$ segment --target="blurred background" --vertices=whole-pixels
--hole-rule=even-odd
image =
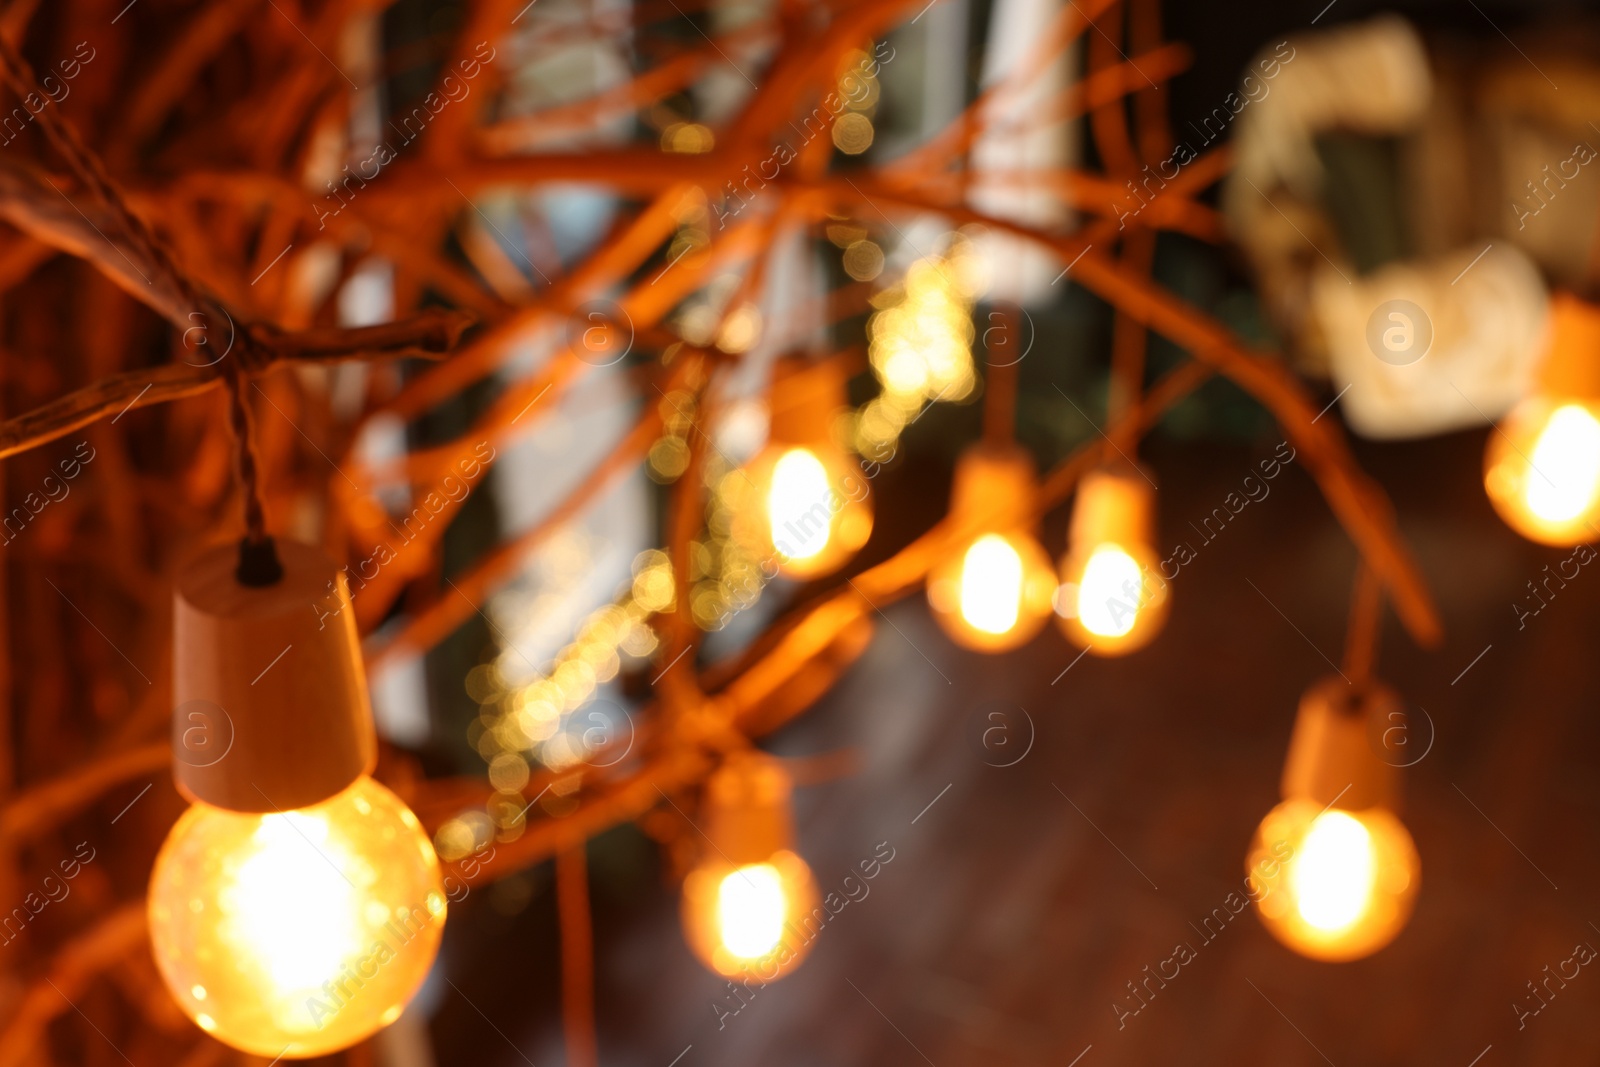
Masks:
[[[396,549],[355,596],[382,750],[379,776],[414,809],[459,885],[436,964],[399,1021],[330,1063],[400,1067],[584,1066],[570,992],[591,977],[565,953],[555,854],[586,841],[596,1063],[614,1067],[1114,1064],[1567,1065],[1600,1056],[1600,979],[1587,972],[1600,940],[1599,579],[1574,547],[1543,544],[1484,491],[1518,405],[1548,397],[1552,306],[1600,296],[1600,4],[1496,0],[1215,2],[666,0],[539,0],[532,3],[85,2],[9,5],[0,32],[46,69],[81,38],[96,52],[59,106],[218,299],[286,331],[381,326],[420,311],[464,310],[478,323],[454,356],[263,373],[252,403],[272,527],[359,560]],[[199,387],[83,432],[103,456],[0,564],[8,720],[0,777],[0,888],[19,896],[83,835],[106,855],[0,959],[0,1064],[267,1064],[202,1038],[163,991],[142,932],[151,856],[186,803],[166,781],[170,593],[176,558],[237,524],[223,403]],[[822,649],[739,721],[794,781],[792,843],[823,892],[848,898],[792,974],[738,987],[703,964],[684,935],[682,886],[705,855],[699,770],[621,816],[597,815],[671,737],[682,672],[719,699],[816,605],[915,555],[949,512],[960,460],[1005,419],[1040,473],[1060,472],[1097,448],[1139,459],[1158,495],[1149,541],[1163,561],[1185,548],[1161,632],[1130,656],[1090,655],[1057,624],[997,655],[958,644],[920,589],[926,565]],[[1384,607],[1371,668],[1405,707],[1373,752],[1402,773],[1396,808],[1421,857],[1414,911],[1389,945],[1350,963],[1307,959],[1237,905],[1256,828],[1276,804],[1300,700],[1319,679],[1342,677],[1362,614],[1350,510],[1388,517],[1380,495],[1325,496],[1334,429],[1387,500],[1443,626],[1432,648]],[[172,338],[33,166],[49,146],[0,120],[5,413],[28,412],[105,375],[172,362]],[[740,528],[762,506],[737,484],[784,424],[785,357],[844,370],[843,417],[810,428],[862,460],[875,511],[869,539],[832,574],[768,577]],[[768,149],[762,88],[812,78],[849,98],[820,137],[794,125],[800,161],[719,187],[730,152]],[[1217,337],[1262,361],[1192,381],[1142,438],[1117,427]],[[1054,486],[1037,538],[1053,563],[1073,541],[1072,476]],[[0,492],[15,507],[71,440],[9,458]],[[805,69],[798,55],[843,22],[855,83]],[[454,468],[461,494],[419,521],[428,484]],[[468,55],[481,65],[447,106],[428,94]],[[1058,50],[1035,51],[1081,5],[1096,21]],[[1571,380],[1594,376],[1600,348],[1572,343]],[[399,157],[368,181],[348,177],[383,144]]]

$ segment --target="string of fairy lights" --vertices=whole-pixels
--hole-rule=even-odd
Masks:
[[[663,658],[658,619],[677,610],[681,587],[694,625],[711,632],[756,604],[772,580],[808,581],[841,572],[866,543],[873,527],[872,484],[862,465],[890,462],[903,432],[932,404],[966,402],[979,392],[973,312],[986,287],[983,257],[970,235],[955,233],[876,290],[866,331],[876,394],[857,409],[848,404],[844,361],[787,355],[774,363],[766,444],[745,464],[718,454],[690,462],[697,397],[681,390],[661,399],[662,432],[646,463],[655,481],[704,478],[705,520],[681,561],[656,548],[638,554],[623,588],[580,620],[570,641],[537,670],[502,649],[465,678],[480,711],[467,736],[486,764],[492,799],[427,833],[403,801],[370,777],[377,751],[348,588],[334,563],[313,547],[282,543],[274,569],[254,567],[273,542],[211,552],[179,579],[174,743],[181,746],[199,706],[227,708],[233,746],[215,762],[178,757],[174,777],[193,805],[172,829],[152,872],[148,913],[156,962],[177,1003],[198,1025],[228,1044],[266,1058],[307,1057],[347,1048],[396,1019],[433,965],[447,908],[440,866],[524,833],[534,804],[553,817],[574,809],[578,767],[611,738],[572,726],[618,675]],[[1038,472],[1012,431],[1016,368],[991,364],[984,375],[985,433],[959,457],[950,498],[954,528],[971,532],[931,569],[925,586],[931,615],[958,645],[996,655],[1028,643],[1054,618],[1072,643],[1097,657],[1136,654],[1156,637],[1173,605],[1154,545],[1158,492],[1151,472],[1128,455],[1089,471],[1079,482],[1059,567],[1040,540]],[[1407,923],[1420,883],[1419,855],[1399,814],[1399,773],[1375,752],[1369,730],[1402,707],[1397,695],[1366,675],[1317,682],[1301,700],[1277,806],[1262,819],[1246,859],[1251,896],[1267,929],[1292,950],[1323,961],[1358,959],[1387,946]],[[747,746],[722,752],[701,793],[697,824],[707,844],[682,883],[684,937],[698,958],[719,975],[770,981],[801,963],[818,910],[816,882],[795,844],[785,765]],[[1484,485],[1496,509],[1517,532],[1544,544],[1575,545],[1600,537],[1600,310],[1565,295],[1554,300],[1540,381],[1489,440]],[[751,305],[732,307],[737,283],[716,283],[687,303],[676,325],[685,342],[747,353],[761,336],[761,314]],[[838,220],[827,228],[847,274],[864,285],[884,275],[884,252],[857,226]],[[833,134],[839,150],[858,153],[870,144],[877,85],[869,78]],[[664,151],[700,154],[715,141],[709,128],[679,120],[661,125]],[[673,247],[701,247],[708,238],[704,197],[681,213]],[[264,648],[296,649],[296,659],[250,680],[237,669]],[[524,794],[536,766],[559,777],[531,803]],[[329,610],[307,614],[302,602],[330,599]]]
[[[659,548],[639,553],[618,596],[587,615],[543,669],[515,668],[504,652],[470,672],[466,687],[482,709],[468,736],[487,764],[493,799],[442,824],[430,840],[403,801],[369,777],[374,745],[348,591],[320,549],[282,544],[283,575],[259,588],[229,574],[231,550],[213,551],[179,581],[178,737],[197,702],[226,703],[247,777],[180,759],[175,776],[194,805],[173,828],[152,872],[149,911],[155,959],[176,1000],[200,1026],[236,1047],[267,1056],[312,1056],[349,1046],[395,1019],[432,965],[447,908],[438,865],[523,833],[531,806],[523,794],[535,764],[559,775],[588,759],[608,740],[570,727],[608,682],[661,651],[655,620],[677,606],[675,563]],[[939,256],[921,258],[876,301],[868,360],[880,392],[858,410],[848,406],[841,362],[788,356],[774,366],[768,442],[750,462],[736,467],[719,457],[698,468],[708,490],[705,528],[689,549],[690,618],[709,631],[753,605],[773,578],[809,580],[840,571],[865,543],[872,527],[871,489],[861,457],[892,454],[899,435],[927,404],[969,397],[977,387],[972,310],[981,293],[967,240],[954,234]],[[1121,656],[1143,649],[1161,629],[1172,599],[1153,552],[1157,490],[1148,470],[1126,456],[1086,473],[1079,484],[1059,570],[1039,542],[1036,468],[1011,434],[1006,368],[990,365],[984,435],[958,459],[950,510],[970,532],[927,576],[929,610],[956,643],[991,654],[1029,642],[1053,615],[1071,641],[1095,656]],[[1328,962],[1359,958],[1385,947],[1407,923],[1421,879],[1418,853],[1399,815],[1399,771],[1379,758],[1369,732],[1401,709],[1395,693],[1365,676],[1319,681],[1302,699],[1285,766],[1281,803],[1262,819],[1247,857],[1250,894],[1267,929],[1292,950]],[[747,747],[725,754],[704,787],[698,824],[708,844],[682,883],[684,935],[697,957],[719,975],[770,981],[800,965],[817,907],[817,886],[795,845],[784,764]],[[1516,531],[1545,544],[1575,545],[1593,538],[1600,513],[1600,380],[1588,355],[1600,347],[1600,310],[1565,295],[1554,300],[1540,381],[1489,441],[1484,485],[1497,510]],[[250,649],[287,642],[324,666],[318,673],[287,669],[248,683],[226,667]],[[572,811],[575,775],[535,798],[555,817]],[[297,613],[297,594],[343,601],[332,615]],[[291,751],[277,741],[286,705],[305,735]],[[683,438],[690,424],[665,418],[663,436]],[[323,753],[308,772],[299,744]],[[260,798],[239,794],[239,781],[256,783]]]
[[[982,271],[970,241],[953,233],[943,254],[915,260],[900,283],[879,292],[868,328],[869,360],[879,393],[859,409],[848,409],[838,379],[785,401],[783,391],[808,371],[791,365],[778,370],[773,402],[789,404],[762,455],[742,470],[714,462],[705,474],[712,491],[706,537],[694,543],[695,623],[712,630],[759,598],[766,576],[757,561],[772,557],[783,577],[808,579],[834,572],[847,563],[871,522],[860,459],[894,454],[899,434],[929,403],[965,401],[975,390],[973,307],[982,294]],[[998,654],[1029,642],[1053,615],[1070,641],[1094,655],[1120,656],[1142,649],[1159,633],[1170,605],[1170,584],[1161,577],[1155,545],[1156,488],[1149,471],[1128,458],[1104,465],[1080,481],[1060,569],[1053,567],[1036,531],[1036,474],[1027,453],[1004,433],[989,433],[958,460],[950,509],[976,531],[931,571],[926,584],[931,613],[952,640],[969,649]],[[1380,950],[1404,928],[1421,881],[1418,853],[1399,815],[1399,774],[1374,751],[1369,728],[1399,712],[1399,698],[1377,681],[1330,679],[1311,688],[1301,706],[1285,770],[1284,800],[1263,819],[1248,854],[1251,894],[1269,931],[1294,950],[1318,960],[1349,960]],[[697,955],[720,975],[771,978],[798,964],[804,941],[794,938],[815,905],[810,873],[795,851],[787,814],[766,810],[790,789],[781,763],[749,754],[719,770],[705,801],[710,848],[684,884],[684,931]],[[1552,311],[1551,342],[1540,387],[1509,416],[1489,445],[1484,482],[1496,508],[1517,531],[1546,544],[1573,544],[1593,538],[1600,497],[1600,381],[1588,381],[1584,353],[1600,348],[1600,311],[1561,297]],[[619,602],[601,608],[538,681],[484,694],[479,745],[493,768],[515,751],[558,771],[586,755],[564,746],[551,753],[496,725],[534,701],[554,737],[558,714],[581,710],[597,676],[563,666],[597,657],[613,665],[617,631],[631,635],[630,655],[648,657],[650,618],[672,608],[672,561],[658,549],[639,555],[632,586]],[[482,844],[452,821],[438,833],[457,853]],[[832,501],[826,524],[804,525],[817,500]],[[506,805],[519,801],[521,774],[507,786]],[[813,432],[816,426],[844,426],[845,433]],[[744,804],[743,821],[722,810]]]

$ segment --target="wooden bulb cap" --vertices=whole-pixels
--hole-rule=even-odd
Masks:
[[[1108,541],[1122,545],[1150,544],[1154,537],[1155,490],[1143,468],[1126,461],[1118,461],[1098,468],[1084,475],[1079,485],[1069,533],[1069,543],[1075,547],[1090,546]]]
[[[981,518],[988,527],[999,530],[1033,526],[1037,495],[1035,468],[1029,452],[1014,444],[1003,445],[984,442],[968,448],[958,460],[952,481],[951,513],[962,521]]]
[[[793,834],[790,804],[792,787],[790,776],[777,759],[760,752],[741,752],[730,756],[708,780],[705,795],[705,819],[707,836],[713,847],[713,853],[737,866],[766,862],[776,852],[792,848]]]
[[[815,360],[797,356],[784,356],[774,362],[770,402],[769,442],[783,445],[809,447],[828,444],[832,439],[832,426],[835,416],[848,405],[845,366],[837,359]]]
[[[226,545],[207,550],[184,569],[175,588],[173,764],[177,787],[187,798],[221,808],[246,812],[286,811],[309,806],[335,795],[376,766],[376,740],[349,591],[343,574],[319,548],[281,540],[277,545],[284,575],[272,585],[251,588],[237,580],[238,546]]]
[[[1302,696],[1281,783],[1284,799],[1305,798],[1321,805],[1356,811],[1379,807],[1395,810],[1400,802],[1398,769],[1378,756],[1378,739],[1386,728],[1402,723],[1403,705],[1395,691],[1375,681],[1355,688],[1342,677],[1332,676],[1318,682]]]

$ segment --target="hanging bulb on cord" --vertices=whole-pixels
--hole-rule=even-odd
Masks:
[[[1080,482],[1072,516],[1067,554],[1062,562],[1062,584],[1056,595],[1056,609],[1064,632],[1073,643],[1099,656],[1124,655],[1145,645],[1161,630],[1168,608],[1168,583],[1159,575],[1157,554],[1153,547],[1155,492],[1144,469],[1124,460],[1088,473]]]
[[[998,652],[1016,648],[1034,638],[1050,616],[1057,583],[1051,561],[1033,533],[1037,488],[1031,458],[1015,445],[984,442],[970,448],[958,461],[953,484],[950,521],[976,524],[979,532],[961,544],[928,575],[928,597],[936,620],[955,643],[978,651]]]
[[[818,906],[818,892],[809,867],[794,850],[790,808],[791,781],[788,774],[775,758],[756,752],[734,753],[707,781],[701,822],[709,845],[699,864],[686,876],[682,896],[682,919],[688,944],[707,967],[724,976],[754,978],[764,983],[789,974],[805,955],[818,931],[813,915]]]
[[[1600,539],[1600,309],[1568,294],[1556,294],[1551,302],[1546,349],[1534,391],[1514,406],[1487,440],[1484,487],[1500,518],[1527,539],[1565,547]]]
[[[159,971],[178,1004],[200,1027],[238,1050],[273,1059],[321,1056],[353,1045],[396,1019],[433,965],[447,910],[438,862],[420,822],[397,796],[370,778],[376,747],[348,590],[334,563],[313,547],[279,542],[283,573],[270,583],[251,586],[234,575],[232,547],[204,553],[181,577],[175,599],[174,772],[178,787],[193,803],[169,832],[152,871],[147,904],[153,952]]]
[[[1376,952],[1397,937],[1409,918],[1420,883],[1420,862],[1410,834],[1397,815],[1398,770],[1378,758],[1373,745],[1374,732],[1390,729],[1404,712],[1395,692],[1373,681],[1353,686],[1341,676],[1319,681],[1302,699],[1282,780],[1283,800],[1261,821],[1246,861],[1251,894],[1262,922],[1277,939],[1303,956],[1330,962],[1354,960]]]
[[[857,460],[833,438],[833,420],[847,405],[844,372],[838,360],[813,361],[800,357],[784,357],[775,362],[771,392],[771,421],[767,444],[743,473],[758,493],[754,508],[737,520],[746,539],[771,556],[778,571],[794,579],[808,579],[831,573],[846,563],[865,543],[872,529],[873,515],[867,481]]]

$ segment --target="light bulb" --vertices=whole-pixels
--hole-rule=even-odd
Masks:
[[[1420,863],[1410,834],[1394,813],[1380,806],[1356,812],[1322,805],[1308,798],[1292,798],[1277,805],[1260,824],[1247,863],[1252,895],[1263,923],[1283,944],[1308,957],[1328,961],[1347,961],[1367,956],[1391,942],[1408,920],[1420,881]]]
[[[1049,616],[1057,583],[1051,562],[1032,532],[1038,490],[1031,456],[1014,444],[986,441],[970,447],[958,460],[952,486],[950,521],[980,532],[961,544],[930,572],[927,585],[929,602],[935,618],[954,642],[977,651],[998,652],[1017,647],[1034,638]]]
[[[417,818],[396,795],[364,776],[327,801],[291,811],[256,814],[194,804],[176,822],[156,858],[149,889],[148,910],[154,956],[166,984],[181,1007],[201,1028],[233,1047],[265,1058],[318,1056],[349,1047],[396,1019],[429,971],[437,952],[447,907],[436,854]]]
[[[1571,546],[1600,539],[1600,308],[1559,291],[1550,300],[1546,341],[1531,393],[1515,406],[1487,440],[1484,480],[1487,495],[1504,521],[1523,536],[1546,545]]]
[[[689,945],[709,968],[727,977],[752,976],[764,982],[790,972],[805,955],[826,918],[818,918],[818,893],[809,866],[795,853],[784,848],[760,861],[736,866],[714,853],[688,875],[683,886],[682,917]]]
[[[730,754],[706,782],[701,819],[707,850],[683,882],[681,913],[686,939],[697,956],[717,974],[769,982],[792,971],[831,917],[819,904],[819,894],[807,863],[793,850],[790,805],[792,782],[780,761],[761,752],[745,751]]]
[[[934,570],[928,580],[929,601],[942,627],[956,643],[981,651],[996,652],[1018,647],[1034,637],[1049,617],[1056,584],[1054,570],[1044,550],[1031,534],[990,532],[973,539]]]
[[[806,579],[830,573],[844,564],[864,545],[872,529],[873,516],[866,480],[854,458],[830,443],[807,446],[777,444],[766,449],[744,474],[759,491],[758,527],[754,535],[763,549],[770,551],[777,570],[793,578]]]
[[[1080,487],[1073,514],[1068,552],[1062,563],[1062,584],[1056,595],[1056,609],[1067,637],[1080,647],[1103,656],[1126,654],[1147,644],[1162,629],[1168,606],[1168,585],[1159,572],[1157,555],[1150,543],[1154,492],[1137,467],[1123,465],[1087,474]]]
[[[1600,403],[1536,395],[1520,402],[1487,441],[1484,479],[1486,492],[1503,520],[1522,535],[1540,543],[1565,546],[1600,540]]]

